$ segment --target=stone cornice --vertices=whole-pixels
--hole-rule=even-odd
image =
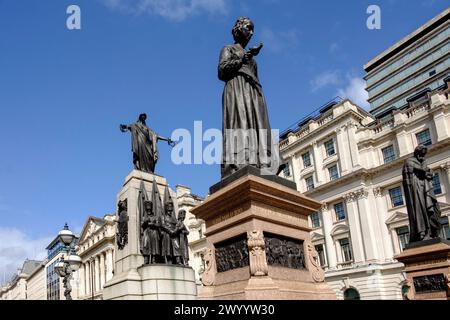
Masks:
[[[351,109],[348,109],[332,120],[315,129],[310,132],[304,137],[290,143],[285,147],[280,149],[280,154],[283,154],[296,147],[299,145],[299,142],[303,142],[307,139],[311,137],[320,133],[331,126],[336,126],[340,121],[346,117],[356,117],[356,122],[361,121],[365,118],[359,114],[359,113]],[[286,140],[290,139],[288,138],[281,141],[280,140],[280,144]],[[317,143],[317,139],[312,139],[315,141],[311,143]],[[300,151],[290,151],[295,154]],[[336,133],[337,128],[332,132]],[[350,119],[348,122],[352,122]],[[339,128],[344,125],[340,125]]]

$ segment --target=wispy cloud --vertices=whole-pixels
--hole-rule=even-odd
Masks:
[[[310,82],[312,92],[315,92],[325,87],[330,86],[336,86],[340,84],[341,82],[341,72],[338,70],[333,70],[331,71],[326,71],[322,73],[317,76],[312,80]]]
[[[338,89],[338,95],[343,98],[347,98],[349,99],[361,107],[367,110],[370,108],[369,104],[367,101],[368,97],[368,93],[365,89],[366,85],[365,81],[361,78],[352,76],[347,76],[347,85],[343,88]]]
[[[224,14],[228,12],[228,8],[227,5],[229,2],[225,0],[101,0],[106,6],[113,10],[118,10],[125,13],[134,14],[145,14],[156,15],[174,21],[182,21],[192,16],[203,13],[210,14]]]
[[[25,259],[36,260],[41,260],[45,258],[46,254],[45,248],[53,238],[51,237],[45,237],[33,239],[20,230],[15,228],[0,228],[0,269],[1,275],[0,282],[9,281],[17,269],[21,267]]]
[[[338,43],[334,42],[330,45],[329,49],[330,53],[334,53],[338,51],[340,49],[340,45]]]
[[[265,45],[268,50],[274,53],[281,53],[288,50],[295,48],[299,45],[300,32],[296,29],[292,29],[279,31],[274,31],[268,28],[263,28],[261,31],[261,39]]]

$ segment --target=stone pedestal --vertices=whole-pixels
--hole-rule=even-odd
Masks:
[[[395,257],[399,262],[404,263],[408,286],[410,287],[407,298],[413,300],[450,300],[450,242],[445,240],[436,239],[411,244],[399,255]]]
[[[310,241],[310,229],[308,225],[308,215],[318,210],[321,204],[304,196],[286,184],[249,173],[244,175],[237,173],[237,179],[226,183],[222,188],[215,187],[211,196],[191,211],[199,219],[203,219],[206,224],[206,235],[208,246],[204,257],[205,263],[205,270],[202,276],[203,287],[199,288],[199,299],[243,299],[247,300],[302,299],[336,299],[336,295],[324,281],[324,273],[318,263],[317,253]]]
[[[127,200],[128,230],[128,239],[126,244],[123,249],[119,249],[116,242],[115,247],[115,257],[114,274],[113,278],[104,285],[103,298],[107,300],[118,299],[127,300],[134,299],[138,300],[145,299],[190,299],[196,296],[195,280],[194,271],[190,268],[182,266],[168,265],[159,265],[143,266],[144,259],[140,251],[140,218],[138,208],[138,197],[142,181],[149,197],[151,196],[153,179],[157,181],[156,182],[160,195],[164,195],[164,191],[167,184],[166,179],[160,176],[139,171],[133,170],[126,178],[122,189],[117,196],[117,202]],[[179,210],[176,201],[176,195],[173,191],[169,189],[173,199],[176,212]]]
[[[111,300],[195,300],[197,297],[197,287],[195,279],[195,273],[192,268],[188,267],[172,265],[148,265],[139,267],[135,271],[127,273],[126,277],[115,277],[105,286],[103,295],[104,299]]]

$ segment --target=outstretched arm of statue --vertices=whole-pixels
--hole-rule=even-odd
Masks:
[[[173,147],[175,146],[175,142],[173,141],[169,138],[164,137],[160,136],[159,137],[158,135],[157,140],[166,141],[167,141],[168,144]]]
[[[121,124],[120,127],[121,132],[126,132],[132,129],[130,127],[129,125],[125,125]]]

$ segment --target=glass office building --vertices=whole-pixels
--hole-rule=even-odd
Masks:
[[[408,108],[411,103],[420,104],[420,98],[425,97],[427,93],[445,86],[445,81],[450,79],[450,8],[443,12],[375,58],[364,66],[366,73],[365,77],[372,114],[379,119],[385,119],[393,110]]]

